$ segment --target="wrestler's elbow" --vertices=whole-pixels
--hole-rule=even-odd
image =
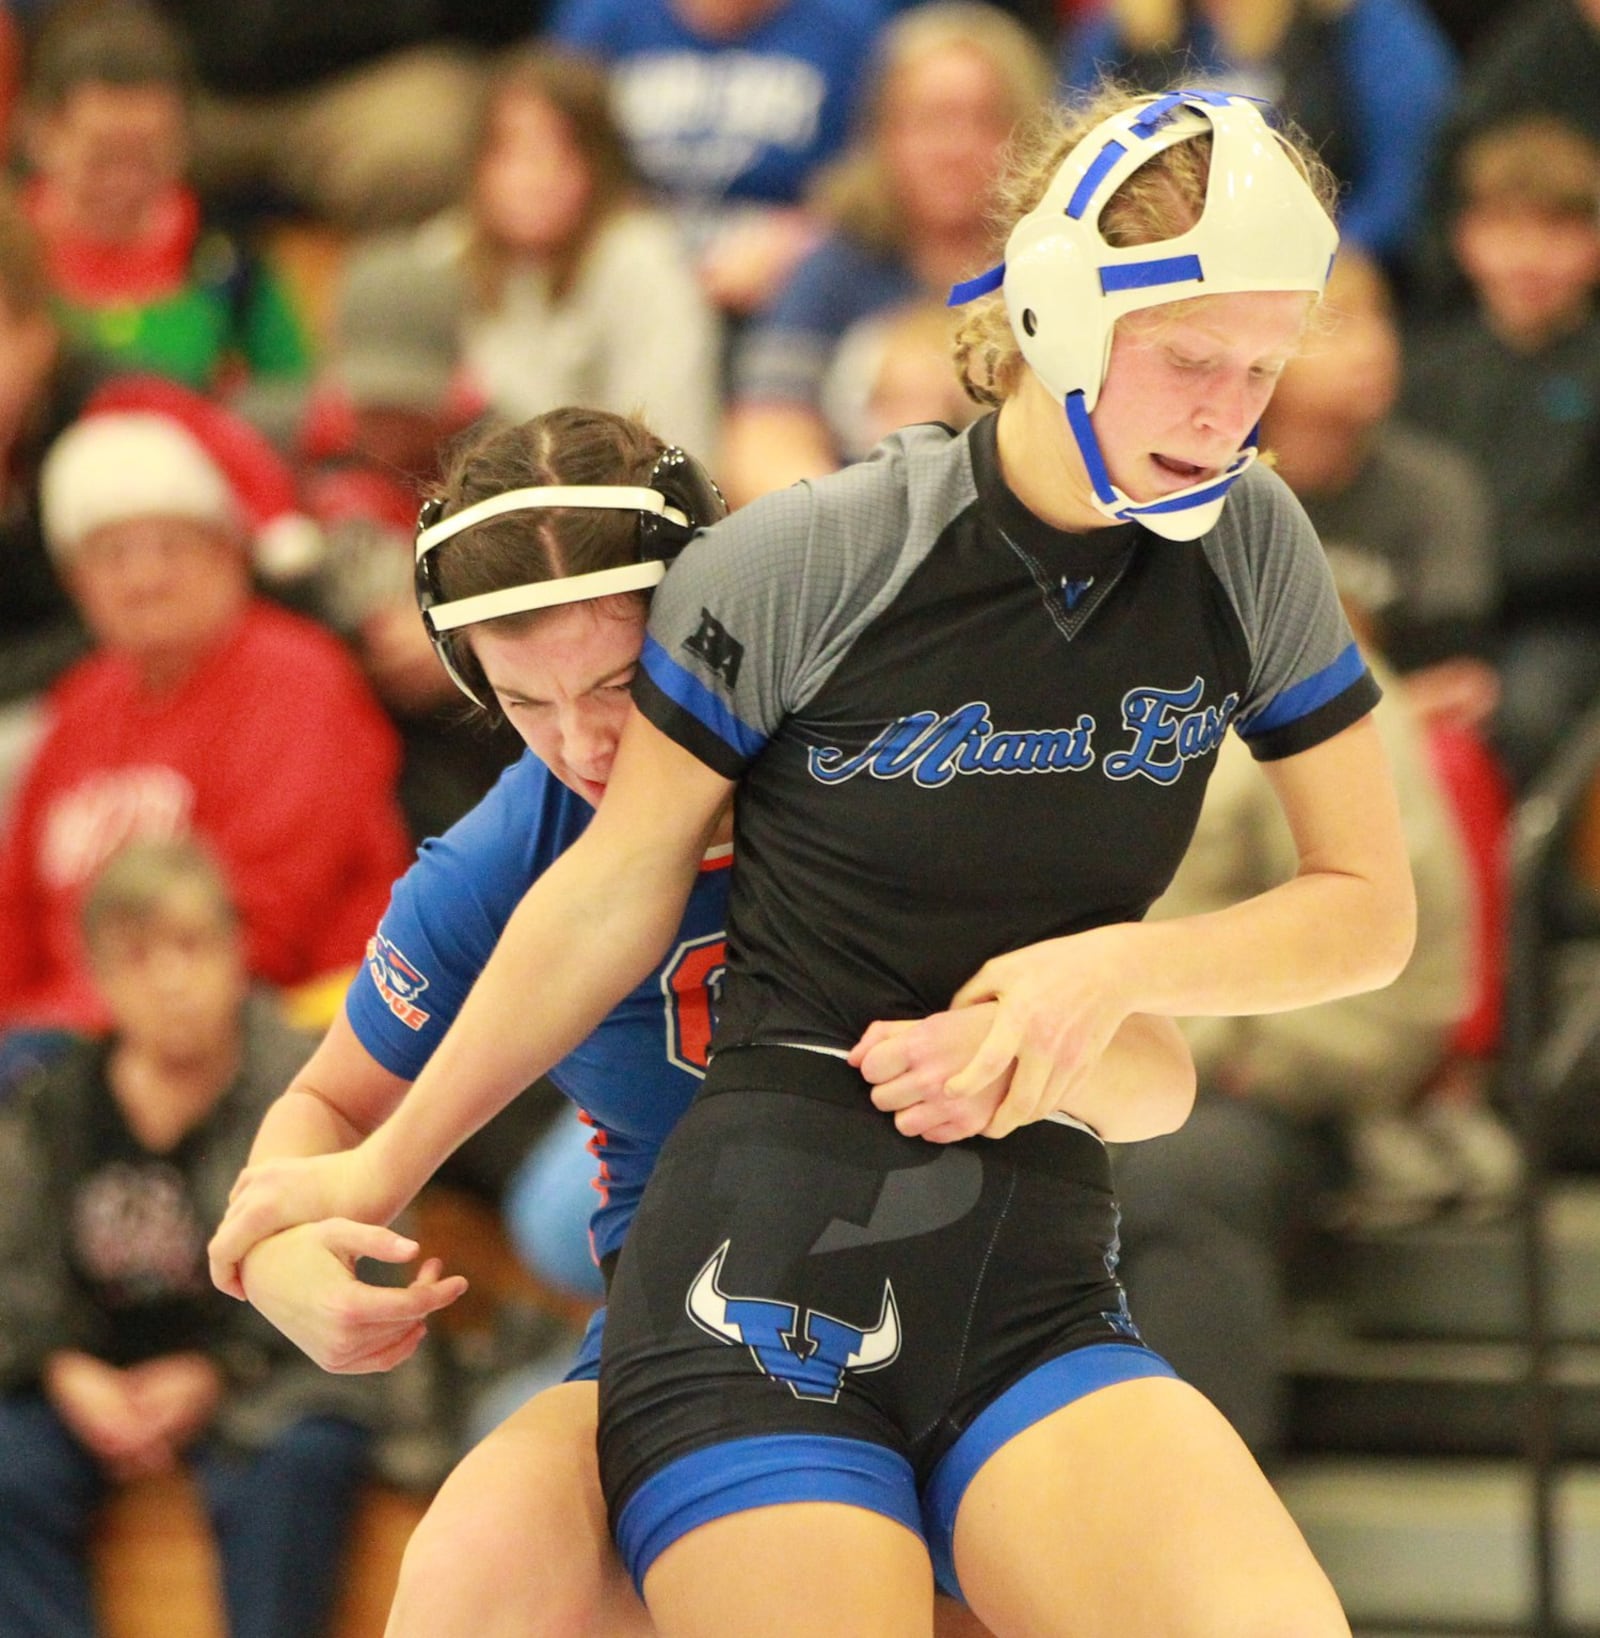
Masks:
[[[1414,951],[1417,935],[1417,911],[1415,887],[1408,865],[1388,880],[1374,883],[1361,940],[1365,983],[1361,987],[1367,989],[1380,989],[1392,983],[1405,969]]]
[[[1174,1019],[1160,1017],[1143,1020],[1151,1035],[1149,1089],[1145,1097],[1145,1137],[1163,1136],[1178,1130],[1187,1120],[1194,1106],[1198,1083],[1194,1060],[1185,1036]]]
[[[1107,1142],[1136,1142],[1168,1134],[1180,1128],[1191,1114],[1198,1086],[1193,1058],[1181,1029],[1172,1018],[1139,1014],[1127,1020],[1108,1054],[1105,1073],[1094,1090],[1099,1094],[1083,1100],[1076,1112]]]

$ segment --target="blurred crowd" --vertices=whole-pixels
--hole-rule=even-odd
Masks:
[[[1273,401],[1262,439],[1316,524],[1375,667],[1417,867],[1425,952],[1399,986],[1312,1019],[1260,1019],[1194,1036],[1205,1096],[1187,1130],[1126,1158],[1126,1272],[1145,1330],[1270,1454],[1283,1435],[1273,1360],[1291,1226],[1336,1173],[1344,1209],[1386,1219],[1508,1200],[1518,1161],[1484,1088],[1496,1041],[1506,817],[1600,695],[1600,0],[533,0],[14,0],[0,9],[0,117],[9,175],[0,195],[0,1172],[0,1365],[0,1518],[30,1521],[29,1498],[69,1493],[84,1510],[112,1483],[198,1451],[221,1540],[238,1539],[237,1631],[311,1633],[334,1572],[304,1542],[339,1539],[351,1489],[395,1411],[383,1394],[320,1389],[201,1283],[199,1252],[263,1105],[334,1010],[411,850],[471,808],[521,747],[465,720],[415,613],[411,541],[419,502],[452,442],[488,418],[514,422],[567,401],[638,413],[711,466],[734,505],[861,457],[900,424],[973,418],[951,372],[947,290],[997,261],[989,190],[1009,138],[1037,109],[1098,79],[1224,87],[1267,98],[1314,139],[1341,180],[1343,248],[1324,310]],[[581,1240],[587,1162],[576,1123],[546,1103],[481,1139],[464,1171],[552,1286],[595,1295]],[[1260,779],[1225,765],[1172,907],[1191,910],[1257,890],[1286,853],[1257,814]],[[263,1509],[238,1464],[272,1464],[277,1510]],[[0,1584],[39,1548],[0,1529]],[[1596,885],[1575,866],[1572,915],[1593,917]],[[262,1564],[292,1595],[261,1593]]]

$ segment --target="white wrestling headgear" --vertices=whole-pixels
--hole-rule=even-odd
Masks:
[[[1215,525],[1229,488],[1256,459],[1256,431],[1223,474],[1145,504],[1134,502],[1111,482],[1090,418],[1107,371],[1115,321],[1134,310],[1201,295],[1263,291],[1323,291],[1338,242],[1338,232],[1287,148],[1253,99],[1229,93],[1180,90],[1145,99],[1096,126],[1064,159],[1038,205],[1014,225],[1000,266],[951,290],[951,306],[1002,288],[1012,328],[1025,361],[1063,405],[1092,483],[1096,508],[1118,521],[1136,520],[1168,540],[1194,540]],[[1168,241],[1112,247],[1101,234],[1098,217],[1119,186],[1155,154],[1209,130],[1213,139],[1205,205],[1193,227]]]
[[[467,626],[515,614],[632,591],[648,591],[663,579],[671,562],[697,531],[726,515],[726,500],[704,467],[680,447],[668,445],[657,458],[644,485],[550,485],[519,488],[488,497],[446,516],[442,499],[430,499],[421,506],[415,538],[415,591],[426,630],[449,677],[474,704],[488,708],[457,665],[449,635]],[[507,514],[554,508],[619,511],[636,513],[639,560],[611,568],[522,584],[454,600],[445,598],[431,553],[446,541],[479,524]]]

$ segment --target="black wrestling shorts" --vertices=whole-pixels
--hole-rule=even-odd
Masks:
[[[780,1500],[841,1500],[886,1513],[925,1535],[948,1588],[949,1533],[965,1482],[998,1443],[1098,1385],[1171,1370],[1141,1345],[1115,1275],[1118,1219],[1104,1146],[1087,1131],[1055,1123],[1032,1124],[1005,1138],[938,1145],[900,1135],[859,1074],[839,1058],[796,1047],[753,1047],[718,1054],[700,1094],[667,1142],[621,1255],[611,1291],[601,1365],[599,1459],[614,1531],[637,1584],[663,1547],[707,1519]],[[927,1520],[924,1504],[938,1491],[940,1519]],[[966,1478],[940,1487],[953,1462]]]

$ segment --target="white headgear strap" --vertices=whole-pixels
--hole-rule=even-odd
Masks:
[[[589,573],[518,586],[434,605],[427,611],[436,631],[443,632],[512,614],[654,587],[665,576],[667,563],[652,559]],[[654,513],[687,528],[689,519],[653,487],[619,486],[544,486],[515,489],[479,501],[418,532],[415,545],[417,562],[445,541],[478,524],[507,513],[561,507]]]
[[[1255,432],[1225,472],[1152,503],[1135,503],[1111,482],[1090,419],[1107,372],[1114,326],[1126,313],[1190,297],[1261,291],[1323,291],[1337,245],[1337,231],[1288,149],[1252,99],[1228,93],[1183,90],[1145,99],[1100,124],[1067,154],[1039,203],[1011,231],[1003,264],[951,291],[952,306],[1002,288],[1010,322],[1025,362],[1063,404],[1089,474],[1097,508],[1117,520],[1136,519],[1167,539],[1195,539],[1215,524],[1229,489],[1255,459]],[[1209,131],[1213,140],[1204,208],[1193,226],[1169,240],[1130,246],[1109,245],[1098,224],[1106,204],[1128,177],[1163,150]]]

